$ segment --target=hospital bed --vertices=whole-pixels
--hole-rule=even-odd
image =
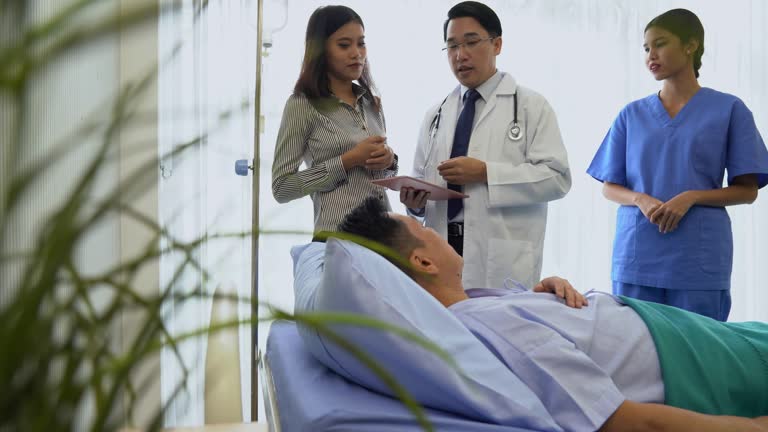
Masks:
[[[277,321],[271,327],[267,343],[266,353],[260,356],[260,373],[269,427],[271,432],[320,432],[324,431],[343,432],[417,432],[422,430],[410,412],[397,400],[371,391],[338,375],[317,361],[305,347],[295,324],[291,322]],[[456,415],[431,409],[425,410],[436,431],[445,432],[521,432],[527,429],[483,423],[460,417]]]

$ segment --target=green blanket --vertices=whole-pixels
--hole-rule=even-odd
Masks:
[[[650,330],[658,352],[665,389],[665,404],[702,413],[754,417],[768,414],[768,324],[759,322],[725,323],[677,308],[621,296],[622,300],[639,314]]]

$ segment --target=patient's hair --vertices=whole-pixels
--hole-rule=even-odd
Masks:
[[[382,200],[369,196],[364,202],[350,212],[338,226],[338,231],[361,237],[389,248],[402,257],[402,262],[388,256],[381,254],[387,259],[413,278],[415,274],[414,270],[407,265],[407,260],[415,248],[423,246],[423,242],[414,236],[403,222],[390,216]]]

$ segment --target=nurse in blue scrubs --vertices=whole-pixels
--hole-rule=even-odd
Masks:
[[[698,80],[704,46],[704,29],[697,16],[686,9],[674,9],[657,16],[646,26],[643,45],[648,69],[655,79],[664,82],[660,91],[624,106],[612,125],[587,171],[594,178],[604,183],[603,193],[606,198],[619,204],[613,252],[612,280],[614,294],[667,304],[726,321],[731,307],[730,288],[733,254],[731,223],[725,206],[753,203],[760,189],[768,183],[768,152],[750,111],[738,97],[700,86]],[[727,172],[727,187],[722,183]]]

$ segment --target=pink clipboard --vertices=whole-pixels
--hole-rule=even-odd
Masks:
[[[408,187],[417,190],[424,190],[430,192],[428,200],[445,200],[459,198],[466,198],[469,196],[419,179],[408,176],[396,176],[384,179],[371,180],[372,183],[383,186],[395,191],[399,191],[404,187]]]

